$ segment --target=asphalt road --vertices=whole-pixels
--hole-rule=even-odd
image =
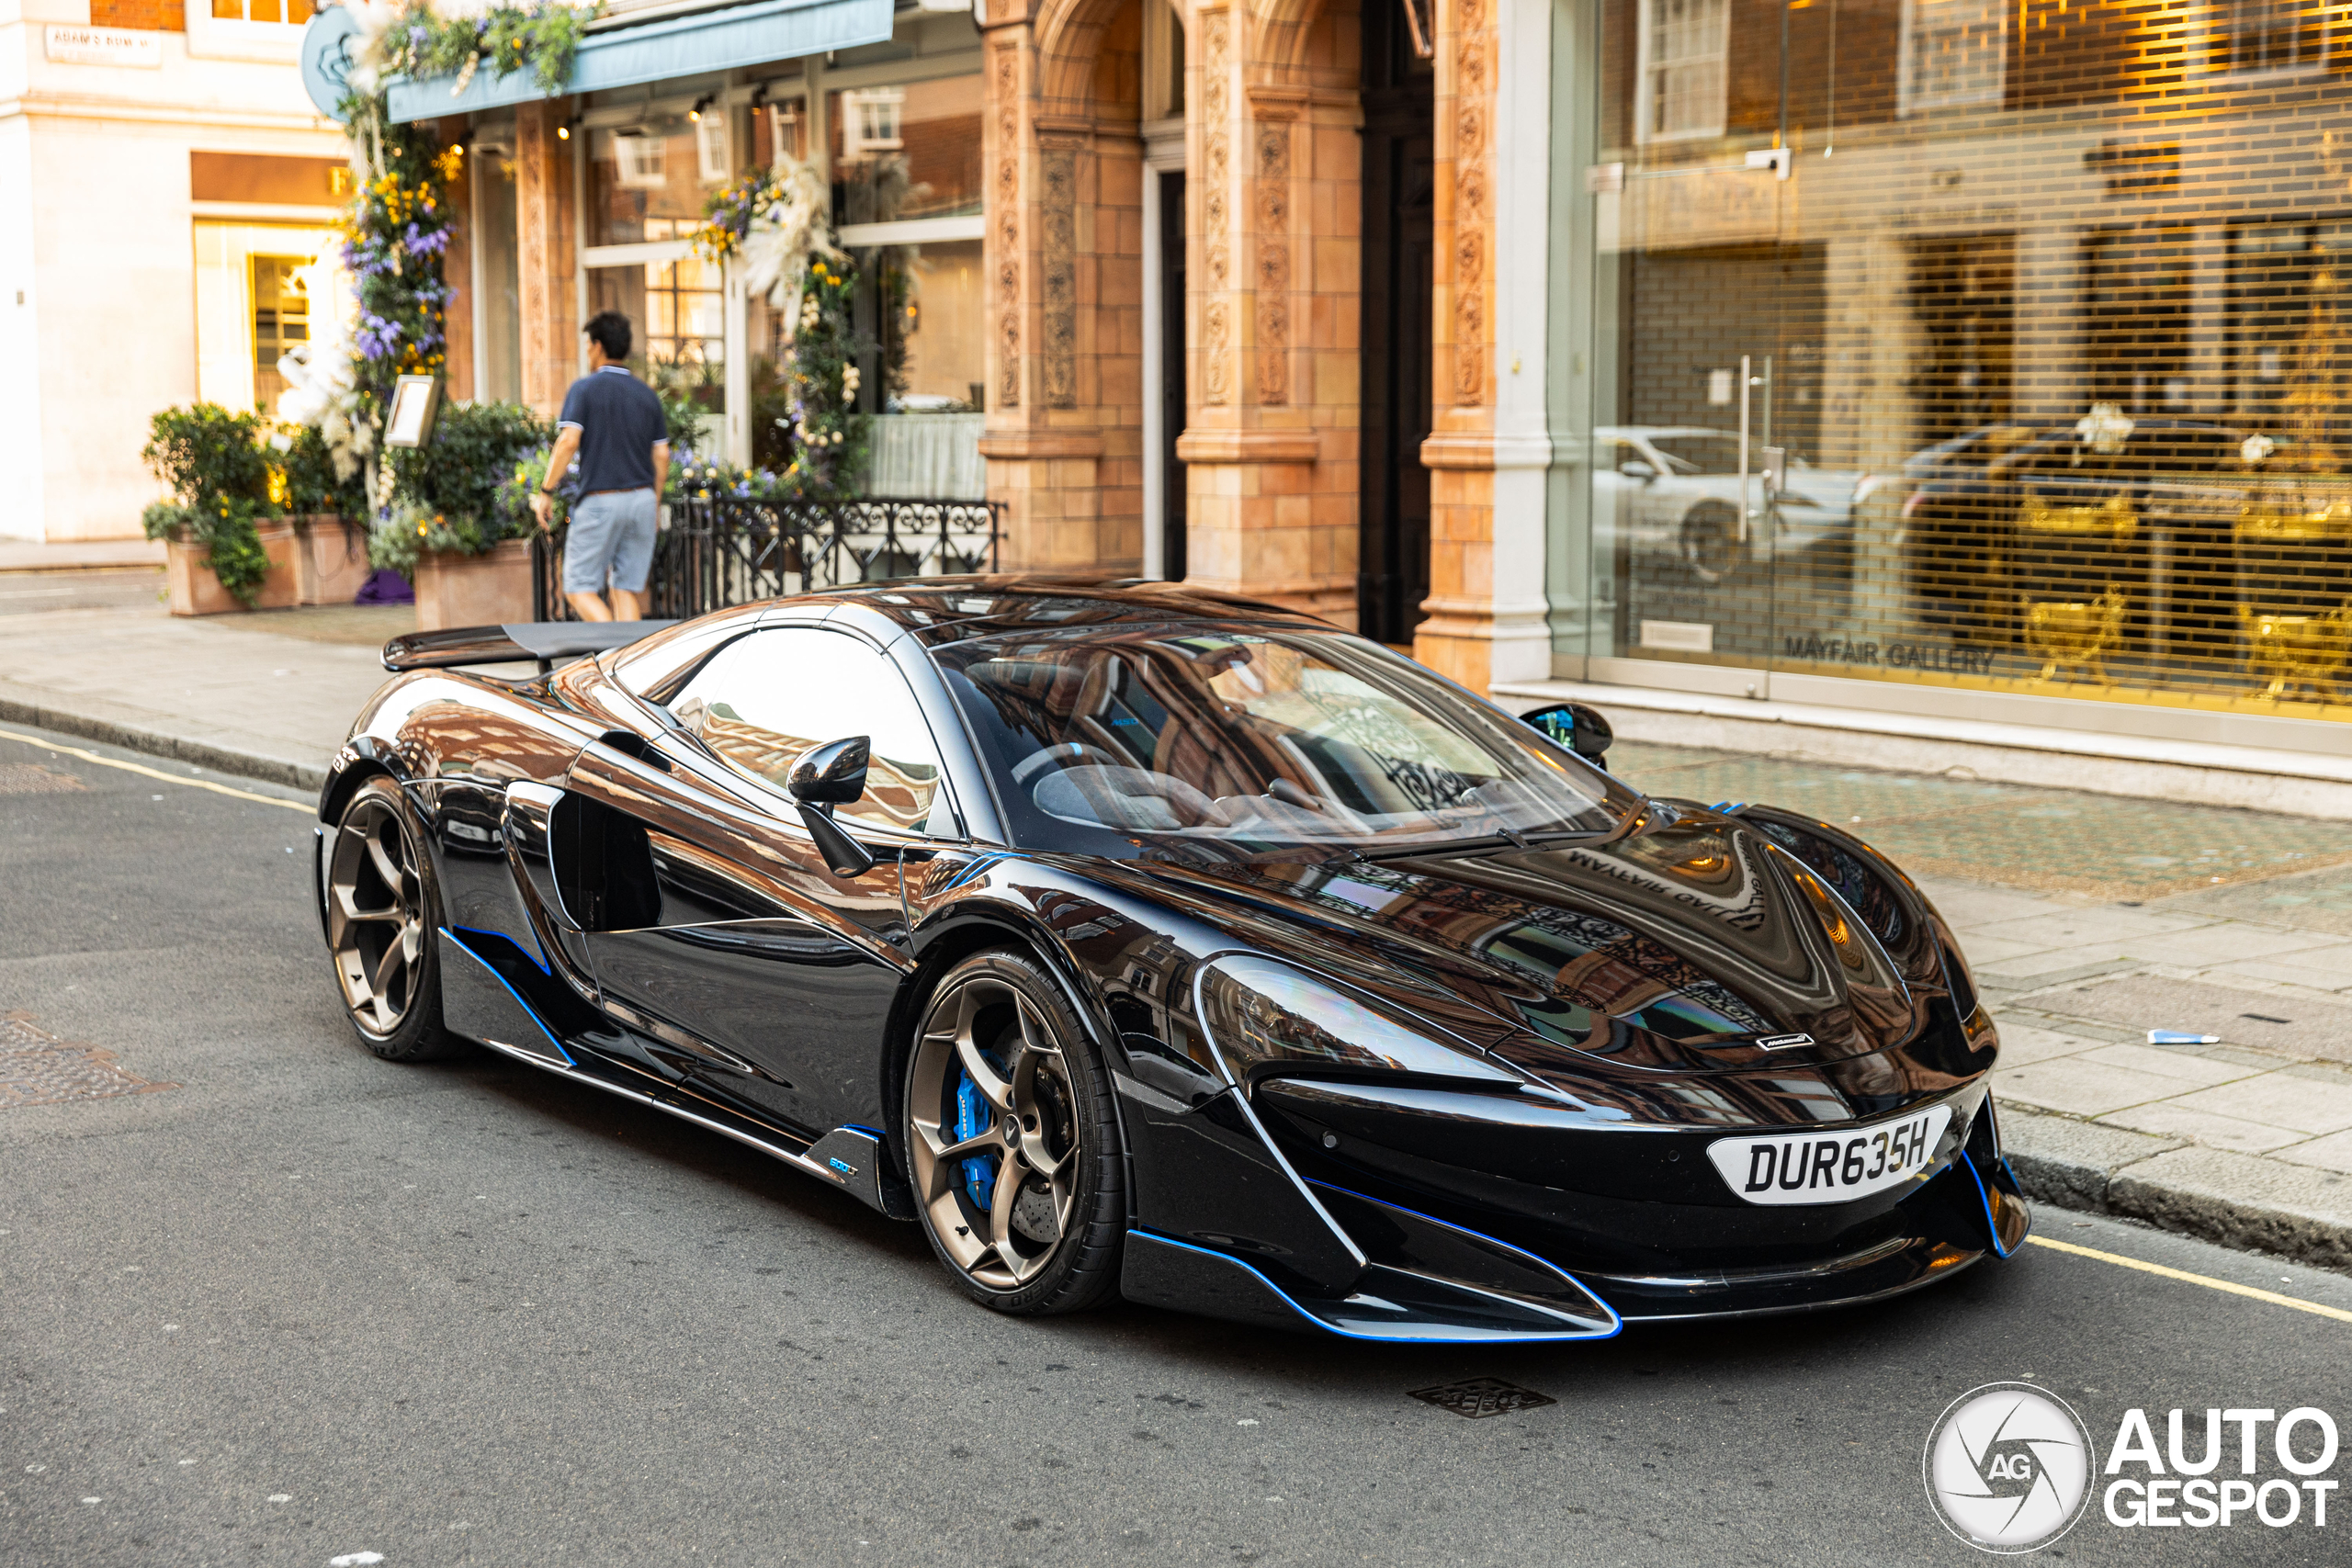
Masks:
[[[2104,1456],[2128,1407],[2188,1407],[2195,1447],[2206,1407],[2328,1407],[2352,1438],[2352,1324],[2036,1246],[1892,1304],[1796,1319],[1634,1331],[1597,1346],[1485,1351],[1374,1347],[1260,1333],[1129,1306],[1042,1324],[995,1318],[956,1292],[917,1235],[727,1141],[500,1060],[404,1069],[370,1057],[343,1021],[307,899],[311,822],[270,788],[223,779],[224,795],[0,737],[0,1008],[167,1089],[0,1111],[0,1562],[16,1568],[146,1564],[944,1563],[948,1564],[1966,1562],[1983,1561],[1932,1517],[1921,1489],[1922,1444],[1943,1406],[1978,1383],[2030,1380],[2072,1404]],[[2340,1494],[2327,1527],[2120,1529],[2092,1512],[2045,1555],[2080,1562],[2346,1562],[2352,1502]],[[2352,1280],[2048,1210],[2041,1235],[2292,1297],[2352,1309]],[[1503,1378],[1556,1403],[1471,1421],[1409,1394],[1468,1377]],[[99,747],[87,750],[183,779],[212,777]]]

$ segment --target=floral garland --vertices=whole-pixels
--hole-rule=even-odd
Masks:
[[[527,69],[543,90],[558,93],[568,82],[585,23],[603,11],[604,0],[575,6],[543,0],[523,6],[501,4],[464,17],[441,17],[424,0],[397,6],[376,0],[345,0],[361,25],[339,115],[351,145],[356,194],[340,220],[342,267],[355,297],[349,320],[324,323],[316,342],[283,366],[292,388],[280,400],[281,416],[321,430],[342,477],[367,466],[368,496],[380,527],[390,523],[399,485],[375,452],[399,375],[438,372],[447,365],[446,309],[452,293],[441,272],[452,229],[446,187],[460,165],[460,149],[441,147],[421,124],[396,125],[390,119],[387,89],[392,75],[416,81],[453,73],[460,94],[485,62],[499,80]]]
[[[406,9],[386,37],[382,66],[414,81],[453,75],[451,96],[461,95],[485,63],[499,81],[527,68],[542,90],[551,95],[565,88],[586,23],[603,13],[605,0],[581,6],[543,0],[526,7],[497,6],[475,15],[443,17],[423,4]]]
[[[864,465],[869,418],[855,410],[861,374],[857,362],[869,342],[855,330],[853,307],[856,276],[849,257],[833,240],[829,218],[830,190],[813,166],[786,154],[769,169],[726,186],[706,202],[704,221],[690,237],[696,252],[714,264],[732,260],[744,268],[746,288],[783,311],[786,329],[786,389],[795,455],[781,472],[700,464],[701,483],[692,479],[698,468],[689,454],[677,469],[680,496],[768,500],[847,496]]]

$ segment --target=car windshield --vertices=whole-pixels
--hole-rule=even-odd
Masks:
[[[1677,475],[1702,476],[1736,475],[1739,471],[1739,442],[1736,433],[1684,433],[1650,435],[1649,444],[1667,458]]]
[[[1256,851],[1319,844],[1363,852],[1474,837],[1600,831],[1617,819],[1607,778],[1527,728],[1459,693],[1401,656],[1352,636],[1307,630],[1238,631],[1162,625],[1007,634],[944,648],[934,654],[978,739],[1018,840],[1025,847],[1131,856],[1161,845]]]

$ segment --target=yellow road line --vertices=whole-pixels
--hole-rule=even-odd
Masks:
[[[314,815],[316,809],[311,805],[249,792],[206,780],[178,776],[144,765],[106,758],[85,750],[0,729],[0,737],[53,751],[73,755],[92,763],[110,767],[177,784]]]
[[[2352,1324],[2352,1311],[2305,1301],[2262,1290],[2039,1235],[2030,1235],[2026,1238],[2031,1244],[2134,1269]]]

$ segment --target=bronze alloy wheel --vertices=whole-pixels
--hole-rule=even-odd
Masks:
[[[372,1050],[393,1060],[416,1060],[448,1054],[442,1032],[433,942],[437,901],[431,869],[395,784],[378,777],[364,784],[346,806],[327,849],[322,895],[328,943],[350,1018]]]
[[[907,1087],[907,1143],[912,1183],[930,1239],[976,1298],[1002,1311],[1037,1313],[1074,1310],[1103,1295],[1115,1273],[1117,1160],[1106,1156],[1117,1139],[1104,1076],[1042,971],[1023,955],[988,952],[959,964],[935,991],[915,1043]]]

